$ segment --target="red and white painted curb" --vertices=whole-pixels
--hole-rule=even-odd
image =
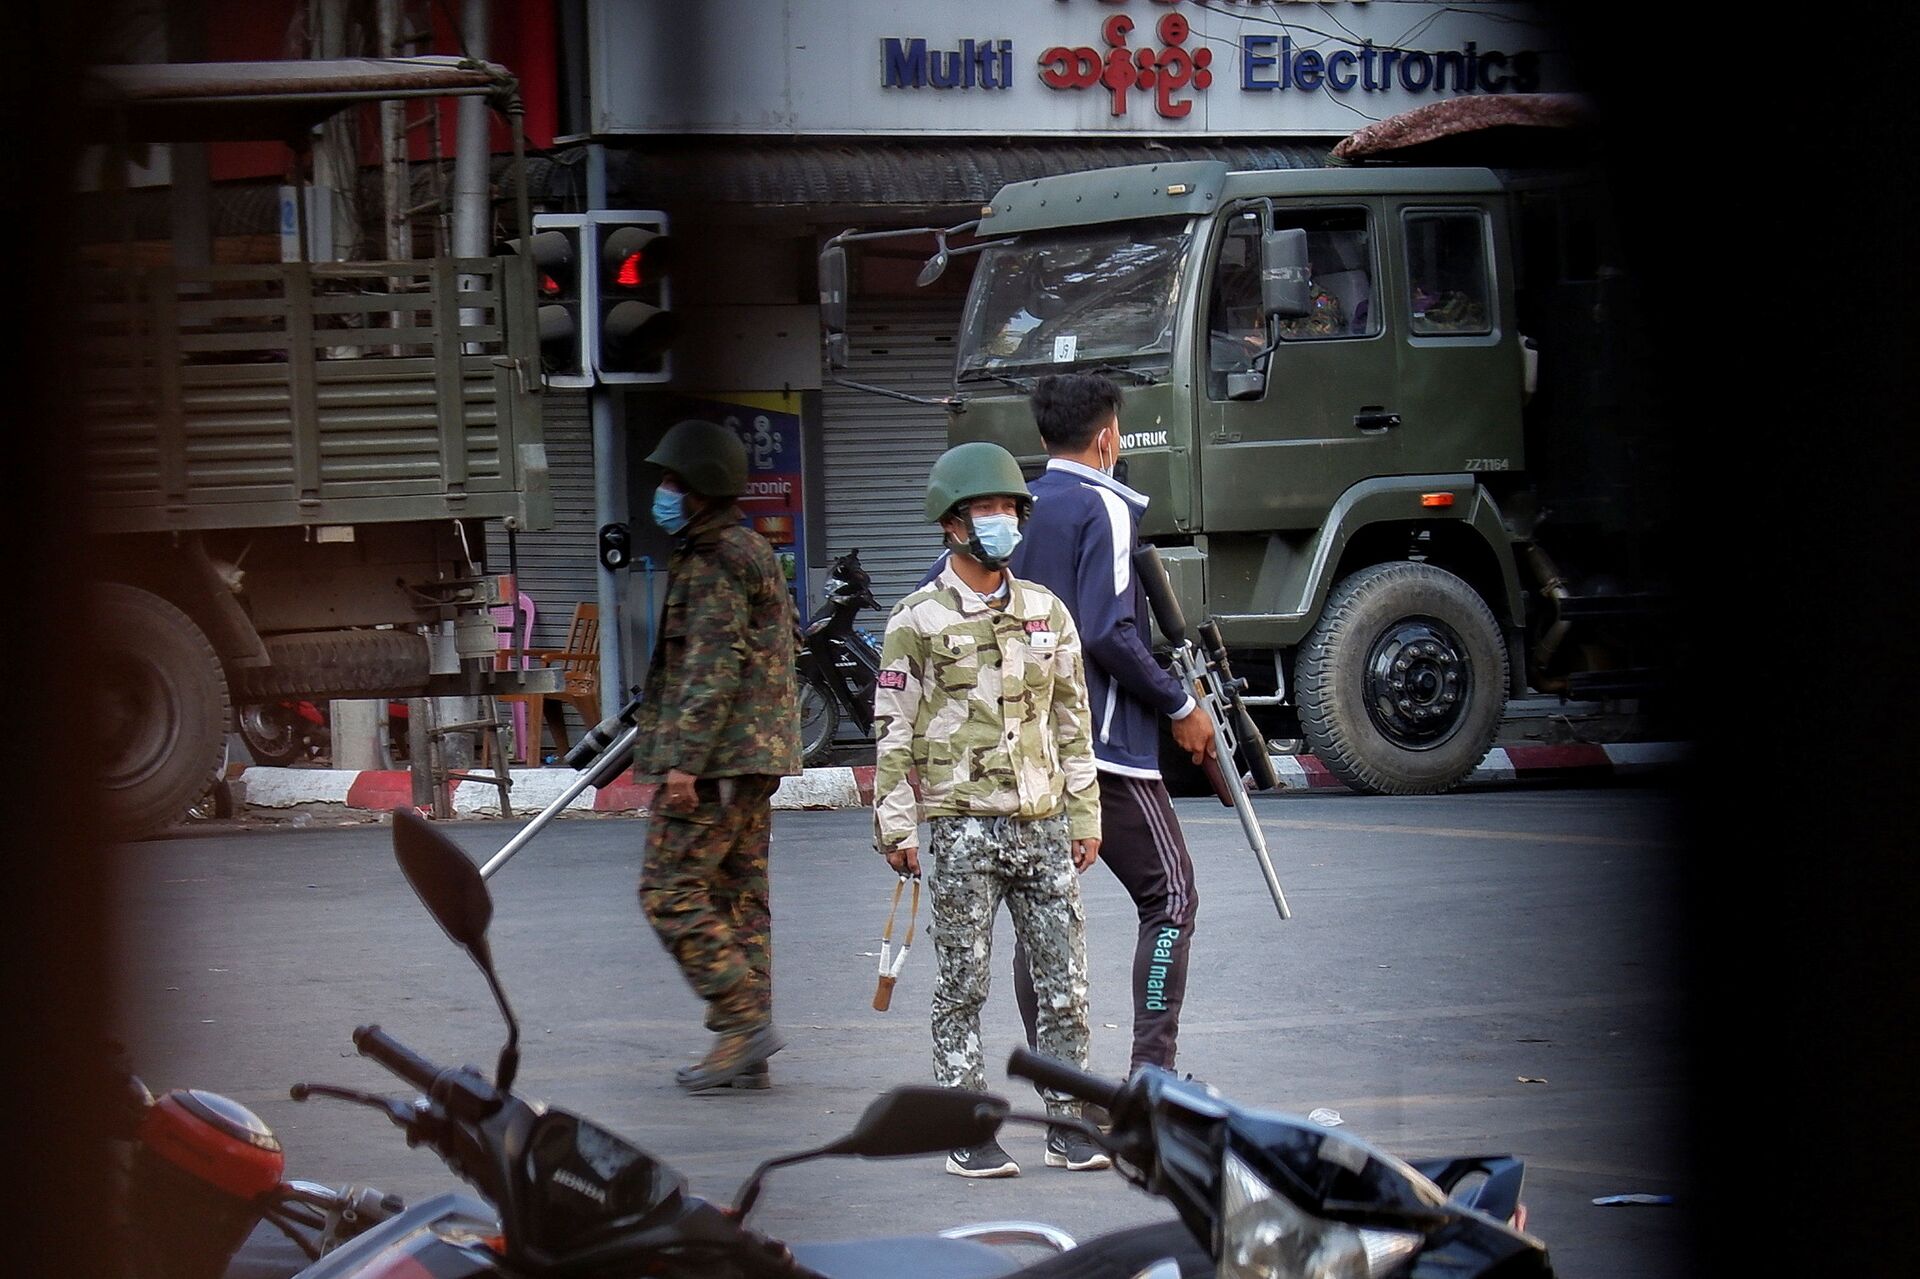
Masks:
[[[1461,785],[1498,783],[1554,776],[1633,776],[1669,767],[1688,759],[1688,747],[1678,743],[1624,743],[1616,744],[1520,745],[1492,748]],[[1316,757],[1309,755],[1272,757],[1282,785],[1290,789],[1345,790],[1345,785]]]
[[[411,775],[402,769],[365,771],[249,766],[234,774],[244,783],[243,803],[249,809],[282,809],[319,804],[372,812],[413,806]],[[1668,742],[1600,745],[1519,745],[1493,748],[1462,785],[1496,783],[1550,776],[1630,775],[1663,769],[1687,758],[1686,747]],[[871,806],[875,769],[871,766],[808,768],[803,774],[784,778],[772,798],[775,809],[833,809]],[[657,785],[636,783],[626,773],[607,786],[586,789],[568,804],[566,813],[637,814],[648,810]],[[532,816],[559,798],[576,777],[569,769],[512,769],[511,803],[515,816]],[[1345,786],[1314,756],[1275,756],[1274,763],[1285,788],[1300,790],[1339,790]],[[453,810],[458,816],[499,816],[501,811],[498,787],[469,780],[453,787]]]

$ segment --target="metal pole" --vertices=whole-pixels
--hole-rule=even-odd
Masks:
[[[596,530],[610,523],[625,523],[628,517],[626,440],[616,414],[612,390],[596,380],[589,392],[595,491]],[[615,714],[627,699],[626,669],[623,655],[625,570],[612,570],[600,563],[596,576],[600,618],[600,709],[603,717]],[[596,142],[587,147],[587,208],[593,210],[608,208],[606,153],[603,145]],[[598,271],[598,260],[591,257],[580,265],[582,271]],[[589,360],[596,359],[598,353],[589,352]]]
[[[386,256],[395,261],[409,260],[412,255],[409,214],[410,194],[404,102],[384,99],[379,105]],[[400,0],[379,0],[377,18],[379,53],[386,58],[400,56]],[[390,326],[403,328],[400,313],[390,313]],[[399,288],[399,281],[390,277],[388,282],[389,293]],[[390,355],[402,355],[402,348],[397,345],[388,348]]]
[[[489,108],[485,98],[476,95],[459,98],[457,109],[456,148],[452,203],[454,257],[487,257],[490,246]],[[487,58],[490,14],[488,0],[466,0],[463,6],[461,35],[465,57],[477,61]],[[468,308],[461,311],[462,325],[477,325],[483,319],[475,309]],[[475,287],[469,278],[463,278],[462,290]]]
[[[482,867],[480,872],[483,879],[490,877],[523,847],[575,798],[590,786],[608,780],[626,767],[631,749],[639,735],[639,726],[629,727],[609,745],[590,767],[583,769],[566,789]]]
[[[490,131],[489,105],[484,97],[473,95],[457,99],[454,181],[452,197],[452,251],[455,258],[487,258],[491,245]],[[490,11],[488,0],[464,0],[459,36],[465,58],[484,62],[489,51]],[[439,708],[446,723],[465,723],[481,718],[479,698],[445,698]],[[471,739],[464,734],[456,741],[441,739],[441,757],[453,768],[472,767],[477,752]],[[460,308],[461,327],[484,324],[484,312],[477,308]],[[460,276],[460,291],[477,291],[480,283],[472,276]],[[470,344],[461,349],[478,352],[479,344]]]

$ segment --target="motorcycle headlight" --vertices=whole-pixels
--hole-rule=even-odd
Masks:
[[[1382,1279],[1396,1271],[1418,1251],[1423,1238],[1418,1232],[1357,1227],[1323,1219],[1301,1210],[1230,1151],[1225,1156],[1221,1213],[1221,1248],[1217,1274],[1220,1279]]]

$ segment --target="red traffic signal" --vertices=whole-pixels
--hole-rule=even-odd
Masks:
[[[577,217],[556,227],[538,215],[534,220],[534,233],[525,240],[507,241],[506,251],[530,256],[533,262],[537,322],[543,374],[556,385],[589,385],[591,377],[586,358],[586,301],[583,292],[581,239],[584,231]]]
[[[672,312],[669,281],[671,244],[664,215],[644,217],[601,215],[600,230],[596,368],[605,382],[664,382],[671,376],[667,350],[679,330]]]

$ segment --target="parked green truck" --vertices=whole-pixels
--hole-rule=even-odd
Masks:
[[[82,375],[75,380],[94,570],[86,601],[90,725],[101,746],[96,782],[111,835],[137,839],[180,819],[219,775],[233,708],[285,698],[399,698],[503,692],[522,677],[495,669],[499,567],[485,562],[487,522],[540,530],[553,522],[540,415],[541,371],[533,270],[524,256],[216,265],[196,269],[116,261],[112,244],[83,279]],[[106,68],[91,100],[120,139],[310,137],[317,122],[364,100],[480,93],[517,109],[501,69],[437,59]]]
[[[1025,394],[1047,372],[1102,371],[1122,386],[1125,481],[1151,497],[1141,533],[1159,547],[1187,617],[1217,621],[1269,739],[1299,741],[1353,790],[1390,794],[1437,793],[1466,779],[1497,739],[1615,741],[1678,731],[1664,716],[1673,652],[1663,552],[1672,546],[1667,440],[1652,404],[1630,278],[1608,229],[1606,185],[1585,165],[1515,169],[1356,160],[1324,167],[1234,172],[1221,161],[1168,162],[1054,176],[1004,186],[964,230],[979,258],[958,339],[949,441],[996,440],[1035,468],[1045,460]],[[829,353],[844,327],[839,243],[823,259]]]

